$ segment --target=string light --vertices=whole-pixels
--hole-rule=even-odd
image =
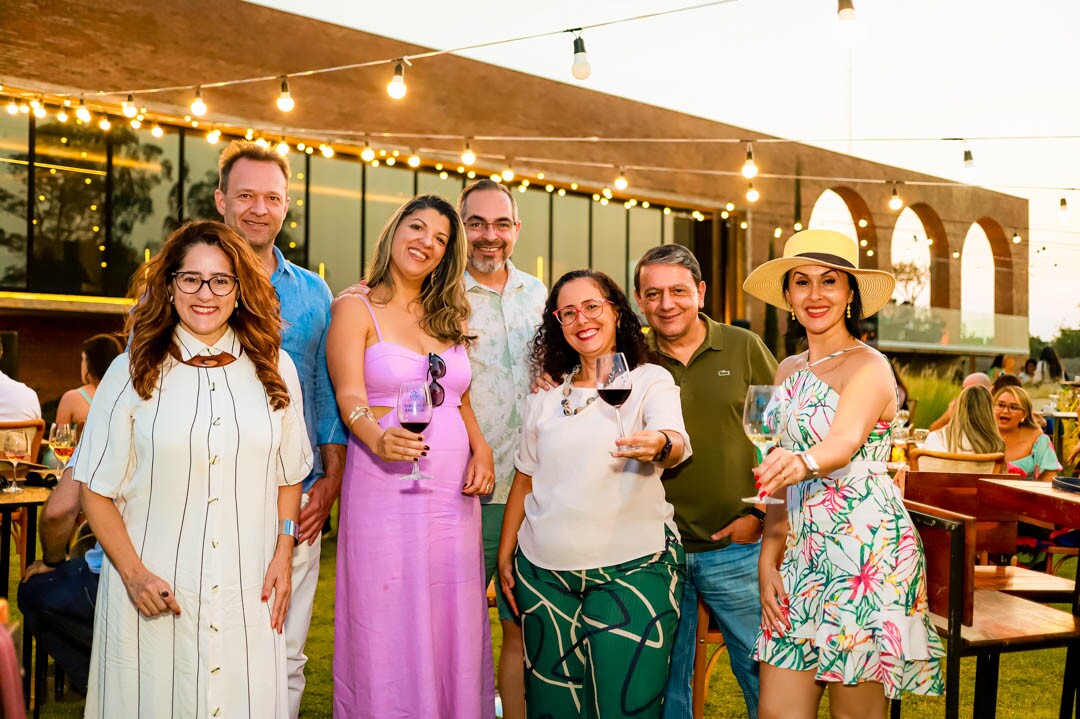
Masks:
[[[616,189],[622,191],[627,189],[628,185],[628,181],[622,168],[620,168],[618,174],[613,183]]]
[[[30,112],[30,106],[24,101],[20,102],[19,109],[19,113],[26,114]]]
[[[128,94],[127,99],[122,102],[122,114],[129,119],[134,117],[138,112],[136,105],[135,107],[134,99],[132,94]]]
[[[109,131],[111,127],[111,123],[108,119],[107,116],[103,116],[101,120],[100,120],[98,124],[99,128],[103,131]]]
[[[371,147],[369,143],[365,137],[364,146],[360,154],[361,159],[365,162],[370,162],[375,159],[375,151]]]
[[[17,115],[19,111],[18,109],[18,105],[12,97],[9,101],[6,107],[8,114],[13,115]]]
[[[407,163],[410,167],[415,168],[419,167],[421,163],[421,158],[413,151],[408,158]]]
[[[468,141],[466,141],[464,150],[460,157],[462,164],[466,166],[472,166],[476,161],[476,155],[472,150]]]
[[[62,123],[66,123],[69,118],[68,114],[65,109],[61,108],[58,112],[56,117],[58,122]]]
[[[745,161],[741,171],[743,176],[748,179],[752,179],[758,175],[758,169],[754,161],[753,155],[752,144],[747,142],[747,149]]]
[[[404,61],[399,60],[395,65],[394,71],[392,79],[387,86],[387,93],[392,99],[399,100],[405,97],[407,91],[407,87],[404,80]]]
[[[1012,242],[1015,244],[1019,244],[1023,241],[1019,233],[1014,232],[1013,236],[1012,237]]]
[[[295,101],[291,96],[288,83],[287,78],[283,76],[281,83],[281,92],[276,102],[278,109],[283,112],[289,112],[295,108]]]
[[[511,182],[514,179],[515,175],[514,171],[511,166],[508,166],[500,173],[503,180],[507,182]]]
[[[86,106],[84,98],[80,95],[79,103],[75,113],[77,119],[85,123],[89,123],[91,119],[91,114],[89,110]]]
[[[610,200],[614,196],[610,188],[606,187],[602,189],[601,193],[603,197]]]
[[[159,139],[164,136],[164,132],[159,125],[155,123],[151,129],[151,134],[154,138]]]
[[[523,178],[521,181],[521,185],[526,188],[530,186],[530,182],[527,178]]]
[[[220,140],[221,136],[221,132],[217,129],[213,129],[206,134],[206,139],[208,143],[212,145],[217,144]]]
[[[780,227],[776,227],[773,234],[774,238],[779,239],[782,235],[782,228]]]
[[[860,218],[857,223],[859,228],[865,228],[869,225],[868,224],[867,220],[864,218]]]
[[[290,150],[288,143],[282,138],[275,147],[275,150],[280,156],[284,156],[288,154]]]
[[[44,119],[47,113],[44,105],[39,102],[33,108],[33,113],[36,119]]]
[[[585,80],[589,78],[591,74],[591,66],[588,60],[584,40],[581,36],[580,30],[574,30],[575,35],[573,42],[573,59],[571,70],[574,77],[579,80]]]
[[[973,153],[971,149],[965,146],[963,153],[963,166],[966,170],[970,170],[975,168],[975,162],[973,157]]]
[[[793,226],[794,231],[797,232],[801,231],[803,228],[803,226],[801,222],[795,222]]]
[[[735,207],[734,203],[728,202],[725,206],[725,210],[729,212],[735,211]]]
[[[838,9],[837,11],[838,19],[843,22],[851,22],[856,19],[855,8],[854,10],[853,0],[838,0]]]
[[[134,129],[141,129],[142,122],[136,118],[132,118],[130,121],[130,126]]]
[[[324,143],[319,145],[319,150],[324,157],[328,159],[334,157],[335,152],[332,146]],[[312,152],[307,153],[312,155]],[[312,150],[309,147],[308,150]]]
[[[1071,214],[1070,208],[1069,208],[1066,197],[1060,197],[1059,210],[1059,215],[1060,219],[1066,220],[1070,218]]]
[[[747,191],[745,197],[748,202],[753,203],[760,199],[760,194],[756,188],[754,188],[753,183],[749,183]]]
[[[265,149],[269,147],[269,141],[262,137],[260,137],[255,140],[255,144],[261,148]]]
[[[892,194],[888,202],[888,208],[894,211],[900,211],[903,207],[903,201],[898,193],[898,189],[894,183]]]
[[[203,116],[207,111],[207,107],[201,96],[201,88],[196,86],[194,98],[190,106],[192,114],[199,117]]]

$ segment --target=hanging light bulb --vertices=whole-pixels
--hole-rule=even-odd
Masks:
[[[89,123],[91,119],[91,114],[88,108],[86,107],[84,98],[80,96],[79,104],[75,113],[77,118],[84,123]]]
[[[888,202],[888,208],[894,211],[898,211],[902,209],[904,204],[898,192],[897,188],[894,183],[892,194]]]
[[[613,194],[610,188],[604,187],[601,193],[606,199],[612,200]]]
[[[1059,217],[1062,219],[1067,219],[1071,216],[1071,212],[1069,207],[1067,201],[1066,197],[1062,196],[1060,200],[1059,207]]]
[[[47,113],[45,108],[43,104],[39,103],[33,109],[33,113],[36,119],[44,119]]]
[[[628,181],[622,169],[623,168],[619,168],[618,175],[615,179],[613,183],[616,189],[622,191],[627,189],[628,185]]]
[[[25,100],[20,103],[19,108],[19,112],[23,114],[29,113],[31,108],[30,107]]]
[[[281,84],[281,92],[276,102],[278,109],[283,112],[289,112],[295,108],[295,102],[291,96],[288,85],[287,78],[283,77]]]
[[[155,123],[151,129],[151,133],[154,138],[159,139],[164,136],[164,132],[159,125]]]
[[[209,144],[213,145],[218,143],[220,139],[221,135],[220,130],[215,129],[210,131],[206,135],[206,139]]]
[[[269,147],[269,141],[263,137],[259,137],[259,138],[255,140],[255,144],[261,148],[265,149]]]
[[[325,158],[329,159],[334,156],[335,152],[331,145],[327,144],[320,144],[319,149],[321,153]]]
[[[502,169],[501,175],[502,179],[507,182],[511,182],[514,178],[515,174],[511,166],[509,166],[503,170]]]
[[[287,155],[290,150],[288,143],[282,138],[276,146],[275,145],[275,150],[279,155],[283,156]]]
[[[752,179],[758,175],[758,169],[754,161],[752,147],[752,143],[747,143],[746,159],[741,171],[743,176],[748,179]]]
[[[408,158],[407,163],[410,167],[415,168],[419,167],[421,163],[421,158],[415,152],[411,152],[410,156]]]
[[[853,0],[838,0],[838,8],[837,13],[839,21],[848,22],[854,21],[856,18]]]
[[[375,151],[370,147],[369,143],[365,139],[365,144],[360,154],[361,159],[365,162],[371,162],[375,157]]]
[[[133,95],[129,94],[126,100],[122,102],[122,114],[129,119],[135,117],[138,111],[134,101]]]
[[[393,77],[387,86],[387,92],[390,97],[396,100],[402,99],[407,94],[407,87],[404,80],[404,61],[398,61],[395,65]]]
[[[207,112],[207,107],[201,96],[201,88],[196,86],[194,98],[190,106],[191,111],[193,115],[201,117]]]
[[[963,152],[963,166],[965,170],[969,170],[974,169],[975,163],[972,150],[966,146]]]
[[[573,61],[571,69],[574,77],[579,80],[585,80],[589,78],[591,74],[591,66],[588,60],[584,40],[578,32],[573,39]]]
[[[142,122],[135,118],[130,119],[130,125],[133,129],[137,129],[141,128]]]
[[[760,198],[760,194],[756,188],[754,188],[753,183],[749,183],[747,192],[746,193],[746,198],[748,202],[752,203],[756,202]]]
[[[107,117],[103,117],[99,122],[99,127],[102,131],[106,131],[110,130],[111,126],[111,122],[109,121]]]
[[[476,155],[472,150],[468,141],[466,141],[465,148],[460,157],[462,164],[466,166],[470,166],[476,162]]]
[[[58,122],[62,123],[66,123],[68,121],[69,117],[66,111],[62,107],[58,112],[56,117]]]
[[[795,222],[793,226],[793,231],[798,232],[802,230],[803,226],[801,222]]]
[[[1023,241],[1019,233],[1014,232],[1013,236],[1012,237],[1012,242],[1015,244],[1019,244]]]
[[[19,111],[18,105],[14,99],[10,99],[6,107],[6,109],[9,115],[17,115]]]

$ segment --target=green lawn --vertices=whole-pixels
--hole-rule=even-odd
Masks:
[[[1001,665],[997,716],[1003,719],[1050,719],[1057,716],[1065,651],[1061,649],[1003,655]],[[332,716],[332,668],[335,558],[336,543],[331,540],[324,542],[321,574],[307,650],[310,659],[307,670],[308,683],[300,717],[313,719]],[[745,717],[741,694],[730,672],[726,659],[721,659],[711,682],[705,716],[714,719]],[[909,697],[904,701],[904,716],[913,719],[925,719],[944,716],[944,703],[942,698]],[[59,703],[53,701],[50,694],[49,701],[43,706],[42,717],[81,717],[82,699],[69,692],[65,700]],[[961,716],[971,716],[974,673],[974,660],[967,659],[963,664]],[[17,578],[17,556],[12,551],[14,566],[9,587],[13,619],[20,617],[14,602]],[[495,647],[499,644],[499,626],[493,614],[492,629]],[[827,709],[823,706],[821,717],[828,717]]]

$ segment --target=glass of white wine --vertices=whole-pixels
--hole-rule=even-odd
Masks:
[[[750,385],[744,405],[743,420],[744,431],[757,449],[759,464],[763,462],[769,451],[777,444],[787,420],[787,404],[776,393],[777,387],[773,385]],[[783,504],[783,500],[768,496],[763,497],[753,496],[741,500],[748,503]]]
[[[13,465],[12,480],[11,485],[2,491],[6,493],[15,493],[25,491],[17,485],[17,466],[19,462],[26,462],[29,458],[29,442],[26,432],[19,430],[10,430],[5,434],[3,449],[5,456]]]
[[[51,426],[49,438],[49,445],[57,459],[61,464],[60,470],[62,471],[70,460],[74,452],[76,441],[76,425],[72,424],[55,423]]]

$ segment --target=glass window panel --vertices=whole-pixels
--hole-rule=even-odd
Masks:
[[[537,277],[546,284],[550,284],[548,275],[550,212],[551,195],[545,191],[529,189],[522,193],[515,189],[513,193],[518,205],[518,212],[522,225],[515,247],[512,259],[516,267]]]
[[[11,117],[5,113],[0,118],[0,288],[11,290],[26,290],[26,236],[28,137],[29,123],[25,116]]]
[[[553,239],[552,266],[550,276],[552,286],[566,272],[589,267],[589,225],[590,199],[583,196],[567,194],[566,196],[555,196],[553,200],[552,215]]]
[[[35,223],[33,248],[29,269],[29,288],[34,291],[73,294],[103,294],[103,273],[107,248],[105,223],[106,137],[97,127],[78,123],[60,123],[54,120],[42,123],[36,129],[36,159],[34,213]]]
[[[304,224],[307,213],[306,178],[308,155],[290,153],[287,158],[290,164],[290,175],[288,188],[289,198],[289,208],[275,242],[287,260],[302,267],[308,267],[304,243]]]
[[[334,293],[361,280],[361,226],[362,196],[361,191],[363,166],[358,162],[341,159],[328,159],[312,156],[310,168],[309,202],[310,242],[309,254],[312,270],[321,273]]]
[[[649,249],[661,244],[661,237],[663,216],[660,210],[635,207],[629,210],[630,236],[630,254],[628,266],[628,292],[632,292],[634,274],[638,259]]]
[[[174,132],[157,139],[147,130],[136,130],[117,124],[111,132],[113,148],[113,191],[112,206],[113,222],[105,289],[107,294],[121,296],[125,294],[131,275],[146,258],[160,248],[169,232],[177,225],[175,214],[177,170],[180,137]]]
[[[365,233],[365,269],[371,263],[382,229],[393,214],[402,204],[412,197],[413,189],[413,171],[382,166],[376,167],[368,166],[366,170],[365,207],[364,223]]]
[[[605,205],[594,203],[593,209],[592,241],[593,245],[592,260],[592,267],[611,276],[625,291],[626,287],[627,269],[626,263],[627,259],[626,247],[627,235],[627,209],[620,203],[612,203]]]
[[[222,220],[215,203],[214,193],[218,185],[218,158],[225,145],[224,141],[212,145],[205,140],[205,136],[196,130],[191,130],[184,133],[184,159],[186,170],[184,185],[184,203],[182,215],[185,221],[198,219],[205,220]]]
[[[435,194],[443,197],[456,207],[459,196],[463,188],[462,175],[448,173],[445,179],[441,178],[440,174],[428,171],[418,171],[417,176],[417,194]]]

